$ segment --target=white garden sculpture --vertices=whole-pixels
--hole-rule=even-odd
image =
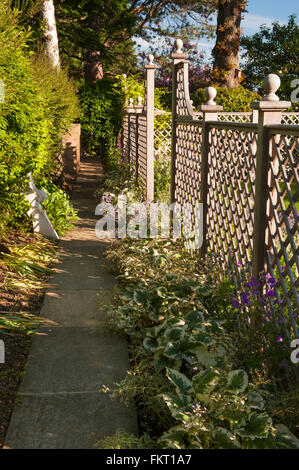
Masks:
[[[47,199],[47,194],[44,190],[39,190],[35,185],[31,173],[28,174],[29,182],[28,189],[26,195],[26,199],[30,204],[31,208],[27,213],[33,220],[33,228],[35,233],[38,233],[52,240],[58,241],[59,237],[52,225],[48,217],[46,211],[42,207],[40,203]]]

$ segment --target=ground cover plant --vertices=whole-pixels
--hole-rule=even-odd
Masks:
[[[14,232],[0,243],[0,340],[4,341],[5,347],[5,363],[0,368],[0,448],[3,444],[6,432],[19,385],[25,366],[33,335],[44,321],[39,315],[40,307],[43,299],[44,289],[48,277],[51,271],[51,265],[56,261],[56,246],[39,236],[35,235],[26,235]]]
[[[138,447],[177,448],[298,448],[298,394],[296,390],[279,392],[273,385],[272,375],[273,369],[264,366],[266,354],[269,364],[273,354],[277,354],[279,361],[283,352],[276,330],[269,349],[259,347],[258,329],[253,342],[249,332],[239,327],[242,316],[237,309],[245,298],[243,291],[238,294],[228,280],[216,282],[218,267],[208,258],[201,264],[197,256],[185,250],[182,243],[168,240],[136,240],[126,239],[116,243],[108,250],[108,260],[119,280],[119,288],[110,310],[112,327],[126,334],[129,339],[131,369],[123,381],[113,385],[107,383],[103,390],[113,397],[128,402],[135,400],[138,407],[140,439],[124,434],[112,437],[98,444],[100,448],[134,448]],[[132,198],[136,197],[132,180],[128,179],[123,187],[115,183],[111,174],[104,185],[106,201],[109,197],[109,190],[115,196],[130,185]],[[273,279],[267,278],[270,290]],[[282,406],[284,399],[288,406]],[[251,279],[253,296],[254,285]]]

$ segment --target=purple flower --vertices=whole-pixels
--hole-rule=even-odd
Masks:
[[[242,292],[241,295],[241,300],[243,304],[247,305],[249,304],[248,293]]]
[[[275,278],[271,276],[272,275],[268,273],[266,276],[268,284],[271,286],[275,286],[277,283]]]
[[[246,283],[246,286],[250,288],[252,287],[257,288],[261,287],[261,285],[257,280],[252,277],[251,277],[249,282]]]
[[[233,300],[232,304],[235,309],[238,309],[240,305],[238,301],[237,300]]]
[[[275,291],[273,289],[270,289],[266,292],[266,296],[271,298],[275,297]]]
[[[279,336],[278,340],[277,338],[277,343],[282,343],[283,341],[283,337],[281,336]]]

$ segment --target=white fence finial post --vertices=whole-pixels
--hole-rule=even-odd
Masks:
[[[217,90],[213,87],[207,87],[205,93],[206,101],[204,105],[201,105],[200,110],[203,115],[202,135],[201,152],[201,174],[200,197],[200,201],[203,205],[203,243],[200,252],[201,258],[205,256],[207,249],[207,225],[208,205],[207,201],[208,189],[209,155],[210,150],[209,143],[209,136],[210,130],[209,121],[217,121],[217,113],[223,111],[222,106],[216,104],[215,99],[217,95]]]
[[[251,103],[252,109],[258,111],[258,134],[256,158],[255,200],[253,238],[253,248],[252,263],[253,269],[252,274],[254,278],[258,279],[260,273],[264,270],[266,258],[266,249],[268,242],[269,234],[267,229],[268,219],[271,226],[271,210],[269,202],[269,159],[272,154],[272,145],[269,138],[269,131],[267,125],[281,125],[282,112],[290,107],[292,103],[285,101],[279,101],[279,97],[276,94],[281,82],[279,77],[274,74],[270,74],[265,77],[264,84],[265,94],[262,100]],[[276,165],[274,154],[272,165]]]
[[[176,51],[171,54],[172,60],[173,58],[173,63],[176,64],[181,61],[187,59],[188,59],[188,54],[183,52],[183,42],[182,40],[178,38],[175,42]]]
[[[171,203],[175,203],[175,180],[176,150],[176,134],[177,104],[176,100],[177,96],[177,79],[176,64],[188,59],[188,54],[183,52],[183,42],[179,37],[175,42],[175,46],[176,50],[170,55],[173,61],[172,70],[172,147],[171,170]]]
[[[276,90],[277,92],[280,87],[281,83],[280,77],[274,74],[270,74],[265,77],[263,84],[265,92],[265,94],[263,97],[263,101],[279,101],[279,97],[276,94]]]
[[[152,202],[154,198],[154,113],[155,91],[155,72],[158,66],[154,64],[154,56],[151,54],[148,56],[149,62],[145,67],[146,71],[146,107],[147,129],[147,175],[146,194],[146,198],[147,202]]]

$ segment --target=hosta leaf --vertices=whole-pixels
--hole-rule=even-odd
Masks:
[[[160,445],[162,449],[183,449],[185,448],[185,444],[184,440],[185,432],[182,430],[177,430],[173,429],[163,434],[159,441],[159,445]]]
[[[148,337],[146,337],[143,342],[143,346],[146,350],[153,351],[153,352],[156,351],[158,345],[156,339]]]
[[[250,414],[248,423],[244,428],[236,429],[236,433],[243,437],[252,438],[250,439],[257,438],[264,438],[268,437],[268,433],[271,428],[272,424],[272,419],[265,413],[259,413],[255,412]]]
[[[250,407],[251,408],[261,410],[263,410],[265,405],[263,398],[257,391],[252,391],[254,392],[249,393],[247,403]]]
[[[147,330],[146,331],[146,336],[153,338],[157,338],[157,337],[163,328],[164,326],[164,324],[162,324],[157,326],[156,326]]]
[[[192,411],[192,408],[190,406],[186,396],[180,396],[167,393],[169,394],[165,394],[161,395],[161,396],[167,405],[173,417],[177,419],[189,419],[189,416],[185,414]]]
[[[159,287],[156,291],[158,296],[164,299],[165,298],[169,296],[169,295],[165,287]]]
[[[167,368],[166,374],[168,378],[176,388],[177,393],[183,395],[187,394],[188,392],[192,390],[192,384],[190,380],[183,374],[176,370],[171,369]]]
[[[248,378],[247,374],[244,370],[240,369],[236,370],[232,370],[228,375],[228,386],[230,390],[235,392],[238,393],[244,393],[248,386]]]
[[[273,449],[277,448],[274,437],[270,434],[269,436],[265,438],[247,439],[243,439],[243,448],[246,449]]]
[[[164,336],[171,341],[179,341],[184,337],[185,333],[185,328],[183,327],[172,327],[174,328],[169,328],[165,331]]]
[[[198,343],[203,346],[209,346],[215,344],[216,342],[211,336],[210,334],[204,331],[199,331],[194,334],[193,333],[193,337],[196,341]]]
[[[214,438],[214,440],[213,444],[216,448],[221,449],[236,449],[241,448],[241,445],[237,438],[231,432],[224,428],[220,427],[219,427],[217,428],[216,428],[213,434]]]
[[[197,346],[192,349],[192,351],[195,355],[196,356],[197,362],[206,367],[214,366],[216,363],[217,354],[214,352],[209,352],[206,347],[198,346]]]
[[[299,449],[299,439],[291,433],[287,427],[285,425],[281,424],[277,424],[275,427],[276,434],[275,438],[276,442],[278,448],[297,449]]]
[[[224,419],[225,419],[229,421],[232,432],[236,432],[236,430],[242,428],[247,425],[246,424],[247,414],[248,413],[237,410],[232,409],[232,406],[226,408],[222,415]]]
[[[169,343],[165,349],[164,353],[167,357],[178,360],[184,359],[187,361],[191,363],[194,361],[194,357],[191,350],[194,346],[194,343],[191,342],[187,339],[184,340],[175,342],[169,342]]]
[[[166,368],[170,368],[172,369],[179,370],[181,366],[181,360],[170,359],[164,355],[163,354],[163,350],[158,350],[158,352],[156,352],[154,356],[155,362],[155,366],[158,371],[160,371]]]
[[[204,320],[204,315],[202,312],[198,311],[192,311],[186,316],[186,320],[187,322],[190,326],[193,329],[201,326],[201,325]]]
[[[201,372],[193,377],[192,380],[193,387],[196,393],[202,393],[204,394],[212,392],[216,387],[221,377],[220,376],[219,372],[211,368],[210,368],[202,372]]]
[[[148,293],[145,292],[140,290],[135,290],[133,296],[135,303],[137,303],[139,305],[143,305],[147,299]]]
[[[207,405],[213,402],[213,401],[209,395],[207,394],[196,393],[195,397],[196,397],[197,402],[198,402],[204,405]]]

